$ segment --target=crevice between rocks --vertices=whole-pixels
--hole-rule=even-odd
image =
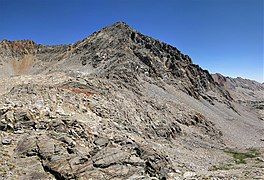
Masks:
[[[37,151],[37,155],[40,159],[41,164],[45,172],[50,174],[53,175],[56,180],[65,180],[65,177],[60,173],[56,171],[55,171],[49,167],[44,164],[45,159],[40,153],[40,149],[38,143],[38,139],[36,136],[36,143]]]

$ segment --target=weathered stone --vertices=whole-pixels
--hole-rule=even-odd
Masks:
[[[0,130],[2,131],[6,131],[7,129],[7,125],[5,121],[0,121]]]
[[[27,111],[18,111],[14,113],[14,117],[16,120],[17,121],[28,121],[32,120],[32,115]]]
[[[54,140],[49,137],[45,135],[41,135],[40,137],[37,137],[37,141],[38,153],[43,159],[52,159],[53,156],[57,154],[61,154],[61,153],[57,147],[56,142]]]
[[[20,155],[24,156],[22,155],[35,155],[37,153],[37,149],[36,138],[35,136],[26,136],[28,135],[21,137],[19,141],[15,150],[15,153],[20,156]]]
[[[92,158],[94,162],[94,166],[97,167],[107,167],[113,164],[121,163],[125,161],[129,158],[130,154],[129,153],[116,148],[104,148],[95,155]]]
[[[12,143],[12,139],[5,138],[3,139],[2,140],[2,144],[5,145],[10,145]]]
[[[184,178],[192,178],[196,176],[197,174],[194,172],[185,172],[183,175]]]
[[[83,164],[88,161],[88,157],[84,156],[79,156],[72,158],[69,162],[71,165],[72,168],[75,164],[76,165]]]
[[[76,144],[71,138],[64,136],[63,136],[58,139],[58,140],[67,144],[70,146],[74,146]]]
[[[259,161],[264,162],[264,158],[260,157],[255,158]]]
[[[14,131],[14,134],[22,134],[26,131],[22,130],[18,130]]]
[[[11,123],[15,122],[14,113],[13,111],[7,111],[9,112],[5,113],[5,117],[6,121],[11,122],[13,122]]]
[[[131,164],[132,164],[136,166],[144,166],[145,165],[145,161],[141,159],[141,158],[134,155],[133,155],[129,158],[128,162]]]
[[[16,178],[19,179],[24,179],[22,180],[31,179],[36,179],[41,180],[54,179],[54,176],[44,171],[42,164],[38,159],[38,157],[34,156],[30,156],[32,157],[23,158],[19,158],[16,164],[15,165],[15,169],[23,174],[22,176],[21,174]]]
[[[93,142],[98,146],[106,146],[108,144],[109,140],[105,138],[95,138],[97,139]]]

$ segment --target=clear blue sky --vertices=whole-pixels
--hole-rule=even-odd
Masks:
[[[185,54],[187,54],[192,58],[194,63],[199,64],[202,68],[207,69],[212,73],[218,72],[228,76],[235,77],[239,76],[256,80],[260,82],[264,81],[263,68],[263,0],[0,0],[0,40],[5,39],[11,40],[24,39],[31,39],[38,43],[48,45],[73,43],[108,25],[112,24],[118,21],[123,21],[142,33],[160,40],[175,46]]]

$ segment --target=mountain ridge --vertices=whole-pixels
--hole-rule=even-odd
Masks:
[[[108,29],[112,29],[114,28],[118,29],[119,28],[131,33],[139,33],[141,37],[142,36],[153,39],[153,38],[150,37],[142,34],[139,32],[133,29],[128,25],[124,22],[119,21],[98,31],[93,33],[90,35],[84,38],[83,39],[73,43],[65,44],[46,45],[41,44],[34,42],[34,40],[27,39],[21,40],[15,40],[9,41],[11,40],[4,39],[0,42],[0,46],[5,44],[9,44],[9,46],[14,47],[16,46],[16,44],[21,45],[19,46],[23,45],[24,50],[22,53],[26,54],[29,52],[25,52],[33,49],[26,49],[29,47],[33,45],[36,47],[41,47],[39,46],[48,47],[55,47],[66,46],[70,49],[71,47],[75,47],[79,44],[85,42],[91,36],[95,34],[99,33]],[[175,47],[167,43],[161,42],[160,40],[154,39],[156,42],[164,44],[172,49],[176,50],[177,51],[181,54],[181,52]],[[186,56],[187,61],[191,61],[189,62],[192,63],[192,60],[188,55],[184,55],[183,53],[183,57]],[[250,79],[243,77],[229,77],[232,78],[241,78],[255,81],[257,80]],[[220,73],[215,73],[218,74],[222,74]],[[129,34],[126,35],[129,36]],[[227,77],[229,76],[224,76]]]
[[[187,55],[182,54],[177,48],[144,35],[134,30],[123,22],[118,22],[94,33],[86,38],[71,45],[55,46],[47,46],[37,45],[32,42],[34,41],[17,41],[21,43],[28,43],[27,46],[16,55],[16,59],[22,58],[24,54],[30,54],[37,57],[34,59],[38,59],[42,62],[35,61],[39,67],[43,66],[42,70],[38,68],[37,73],[42,72],[53,66],[53,62],[57,59],[58,63],[55,63],[61,65],[65,64],[64,68],[76,66],[76,61],[81,61],[82,66],[77,65],[77,70],[87,72],[87,69],[92,71],[100,66],[104,65],[108,67],[108,70],[114,63],[124,63],[131,68],[134,73],[137,67],[137,71],[145,71],[141,73],[147,73],[153,76],[157,76],[161,78],[167,77],[170,79],[174,77],[182,78],[186,76],[186,78],[189,82],[188,88],[183,85],[187,92],[198,98],[199,94],[193,94],[193,90],[188,90],[190,88],[194,89],[194,87],[203,91],[207,89],[214,88],[214,82],[208,71],[202,69],[197,65],[192,64],[191,58]],[[125,54],[122,52],[127,52],[127,56],[125,62],[112,62],[110,64],[108,60],[112,58],[107,55],[110,54],[113,56],[121,56]],[[47,52],[55,54],[51,58],[47,57],[40,57]],[[133,59],[135,55],[138,58],[140,62],[127,62],[129,59]],[[196,81],[194,76],[205,76],[204,80],[200,77],[201,81]],[[15,72],[19,69],[21,65],[16,65],[13,68]],[[32,43],[34,48],[26,50]],[[31,70],[21,71],[19,70],[18,74],[22,74],[19,72],[27,72]],[[106,69],[102,68],[98,71],[106,71]],[[107,48],[108,44],[113,48]],[[88,60],[91,64],[86,64]],[[29,65],[28,69],[33,69]],[[190,71],[190,69],[195,69],[195,71]],[[228,98],[228,94],[223,95]],[[144,70],[138,67],[144,67]],[[97,42],[93,42],[95,38]],[[17,45],[15,41],[13,45]],[[48,59],[52,58],[52,62]],[[70,63],[75,63],[75,64],[69,65]]]
[[[9,47],[0,43],[0,139],[3,144],[0,148],[0,179],[90,179],[177,179],[239,178],[253,178],[264,175],[262,167],[262,160],[264,153],[264,121],[259,117],[260,103],[255,106],[250,106],[238,100],[229,87],[217,82],[209,72],[194,64],[189,56],[182,54],[177,48],[144,35],[134,30],[124,23],[118,22],[94,33],[86,38],[73,44],[57,46],[49,46],[37,45],[28,41],[20,41]],[[241,160],[235,159],[232,154],[244,154],[251,153],[250,158],[242,160],[248,164],[236,163]],[[24,43],[28,45],[20,46]]]

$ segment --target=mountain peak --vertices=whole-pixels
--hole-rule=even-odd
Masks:
[[[121,21],[119,21],[113,24],[113,25],[126,26],[128,26],[125,22]]]
[[[111,25],[106,27],[106,28],[109,27],[121,29],[132,29],[129,25],[124,22],[120,21],[117,22]]]
[[[117,22],[102,29],[101,32],[105,32],[105,31],[109,33],[109,32],[114,35],[129,35],[133,32],[137,32],[127,24],[124,22],[119,22],[121,21]]]

